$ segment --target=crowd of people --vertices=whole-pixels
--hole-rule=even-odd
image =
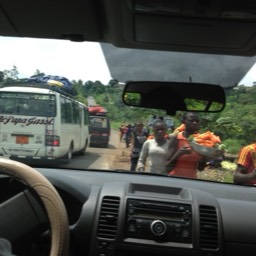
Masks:
[[[130,125],[122,125],[120,128],[120,141],[125,142],[126,147],[131,149],[130,158],[130,171],[146,172],[151,172],[183,177],[192,178],[196,179],[199,171],[205,170],[214,159],[211,159],[198,153],[192,149],[189,138],[193,135],[199,133],[200,127],[200,120],[198,114],[194,112],[185,112],[182,119],[182,124],[170,133],[169,134],[164,118],[153,116],[150,120],[150,130],[144,127],[143,123],[139,121],[134,126]],[[241,148],[236,162],[237,166],[233,178],[234,183],[239,184],[256,184],[256,143],[254,143]],[[218,162],[220,167],[220,162],[218,157]]]

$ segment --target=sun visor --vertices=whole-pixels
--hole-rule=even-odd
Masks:
[[[218,84],[224,87],[228,87],[236,85],[239,83],[256,61],[256,57],[248,57],[224,55],[219,55],[173,52],[164,52],[160,51],[117,48],[109,44],[101,44],[102,49],[112,77],[121,82],[130,81],[142,81],[144,80],[159,81],[190,82]]]

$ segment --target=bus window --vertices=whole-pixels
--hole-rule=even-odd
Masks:
[[[72,109],[73,123],[77,124],[81,123],[80,122],[79,107],[77,103],[75,102],[73,102],[72,105]]]
[[[41,116],[45,117],[52,116],[56,116],[55,96],[53,95],[48,95],[33,93],[23,93],[11,92],[5,93],[7,92],[4,92],[0,93],[1,104],[0,108],[1,110],[1,114],[23,115],[30,116]],[[51,113],[49,113],[49,105],[52,105],[51,109]]]
[[[64,98],[61,98],[61,122],[64,123],[72,123],[72,112],[71,101],[68,100]]]
[[[84,111],[84,124],[87,125],[89,124],[89,113],[87,108],[85,108]]]

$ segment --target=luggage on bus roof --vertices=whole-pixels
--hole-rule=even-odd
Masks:
[[[47,84],[47,85],[52,87],[61,93],[62,91],[71,95],[74,95],[73,87],[71,82],[66,78],[61,76],[51,75],[38,75],[40,76],[34,75],[27,79],[27,82],[35,82],[38,86],[39,87],[44,84],[44,85]],[[45,89],[45,86],[41,86],[44,87]]]

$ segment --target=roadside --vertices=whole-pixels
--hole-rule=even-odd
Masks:
[[[233,183],[233,174],[235,170],[236,166],[232,158],[231,162],[226,160],[221,163],[222,166],[218,168],[207,168],[203,171],[198,174],[199,179],[210,180],[214,181],[223,182]],[[117,149],[118,153],[115,158],[114,163],[114,169],[129,170],[130,168],[130,150],[132,149],[125,147],[125,143],[121,142],[120,142]]]
[[[230,161],[225,161],[227,160],[223,161],[222,162],[221,164],[222,166],[218,168],[206,168],[204,171],[200,172],[198,176],[200,179],[209,180],[221,182],[224,182],[233,183],[233,175],[236,168],[236,164]]]

